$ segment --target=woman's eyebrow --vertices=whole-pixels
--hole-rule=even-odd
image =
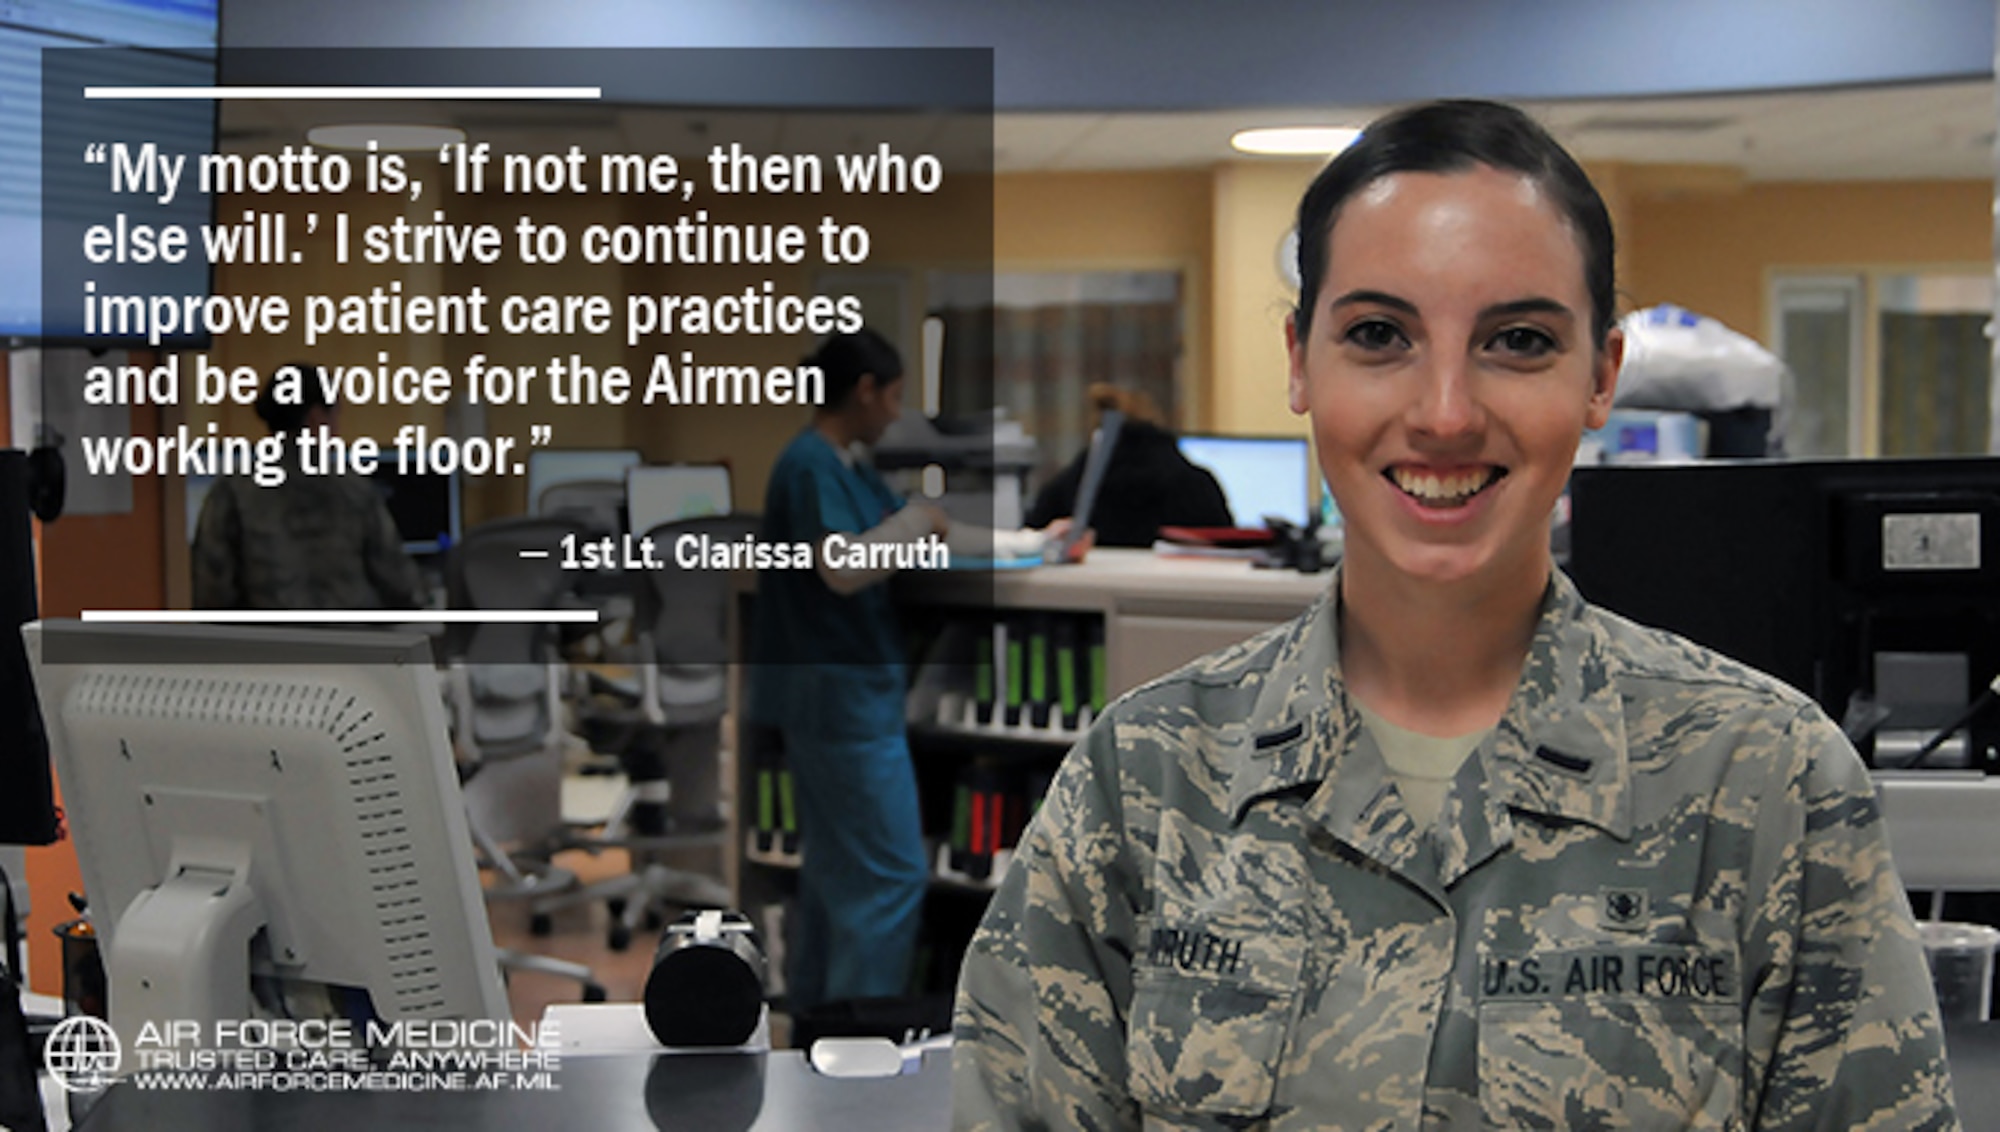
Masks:
[[[1553,299],[1542,297],[1530,297],[1489,306],[1481,312],[1482,319],[1488,319],[1535,313],[1556,315],[1573,321],[1576,315],[1567,305]]]
[[[1389,293],[1364,289],[1358,289],[1336,296],[1329,305],[1331,309],[1346,305],[1367,304],[1386,306],[1415,316],[1418,312],[1417,307],[1409,301]]]
[[[1551,298],[1533,296],[1487,306],[1481,312],[1481,318],[1485,320],[1535,313],[1548,314],[1574,320],[1576,314],[1567,305]],[[1367,289],[1356,289],[1337,296],[1330,301],[1329,309],[1362,304],[1383,306],[1415,316],[1419,313],[1417,306],[1408,300],[1390,293]]]

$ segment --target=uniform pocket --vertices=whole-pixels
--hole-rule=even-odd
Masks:
[[[1743,1060],[1740,1007],[1736,1004],[1599,995],[1541,1001],[1488,1001],[1479,1006],[1478,1068],[1481,1109],[1486,1127],[1525,1128],[1733,1129],[1741,1127]]]
[[[1140,1105],[1154,1111],[1252,1116],[1269,1111],[1295,1011],[1303,940],[1271,931],[1269,923],[1236,931],[1226,925],[1159,922],[1153,928],[1136,975],[1128,1032],[1129,1088]]]

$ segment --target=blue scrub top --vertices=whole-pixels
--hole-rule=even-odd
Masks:
[[[901,728],[905,659],[888,586],[876,583],[844,597],[829,588],[814,568],[762,571],[753,612],[749,715],[754,722],[771,726],[815,729],[830,734],[882,734],[885,728]],[[904,505],[871,466],[846,463],[825,436],[809,426],[790,442],[772,470],[759,537],[766,542],[812,542],[814,549],[828,532],[858,534],[876,526]]]

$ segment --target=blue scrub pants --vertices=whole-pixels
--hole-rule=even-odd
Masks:
[[[787,999],[794,1011],[848,998],[905,996],[928,879],[915,777],[902,724],[901,680],[892,680],[893,702],[876,711],[859,702],[822,701],[818,715],[832,726],[783,728],[786,757],[796,792],[804,857],[799,883],[799,916],[789,952]],[[860,690],[849,686],[838,691],[852,695]],[[856,727],[871,716],[874,726]]]

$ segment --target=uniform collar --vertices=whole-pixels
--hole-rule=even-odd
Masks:
[[[1614,682],[1603,630],[1572,582],[1558,570],[1550,581],[1523,674],[1503,718],[1462,772],[1446,805],[1437,862],[1445,885],[1512,841],[1512,809],[1589,823],[1622,840],[1631,836],[1633,818],[1621,696]],[[1422,839],[1400,806],[1390,805],[1387,769],[1346,693],[1340,670],[1337,624],[1338,572],[1330,586],[1281,640],[1235,753],[1229,802],[1236,821],[1255,798],[1314,786],[1308,816],[1337,838],[1390,867],[1407,868],[1419,853]]]

